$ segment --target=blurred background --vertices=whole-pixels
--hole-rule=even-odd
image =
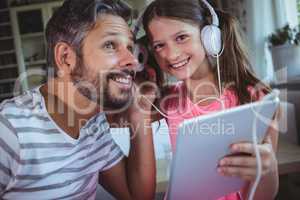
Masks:
[[[280,123],[280,136],[278,156],[280,177],[280,188],[277,199],[300,199],[300,141],[299,137],[300,123],[300,37],[299,29],[300,15],[300,0],[210,0],[209,2],[216,8],[226,10],[238,18],[244,34],[244,39],[249,48],[251,61],[258,76],[273,87],[280,89],[283,108],[283,116]],[[46,52],[44,32],[46,24],[55,10],[62,4],[63,0],[0,0],[0,102],[20,93],[25,90],[38,86],[46,81],[46,70],[50,66],[46,65]],[[171,159],[170,146],[165,121],[161,121],[159,127],[157,122],[153,124],[156,131],[155,138],[158,178],[157,199],[161,199],[165,190],[168,180],[169,164]],[[129,147],[128,130],[113,129],[114,137],[126,153]],[[129,4],[138,11],[142,10],[151,0],[126,0]],[[99,199],[111,199],[108,194],[106,197],[103,191],[99,189]]]

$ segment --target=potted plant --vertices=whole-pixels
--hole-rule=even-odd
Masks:
[[[277,72],[282,69],[287,69],[287,78],[296,77],[294,76],[300,75],[300,34],[299,27],[293,28],[292,28],[288,25],[287,25],[282,28],[277,30],[276,31],[276,32],[270,35],[268,38],[271,48],[273,63],[274,67],[274,71]]]

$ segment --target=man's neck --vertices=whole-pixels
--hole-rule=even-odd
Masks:
[[[41,89],[45,92],[42,94],[48,94],[48,95],[58,99],[58,101],[59,101],[64,104],[71,109],[75,111],[76,114],[81,115],[90,115],[94,113],[95,112],[100,112],[101,110],[96,102],[94,102],[90,100],[81,94],[71,81],[62,80],[56,79],[52,79],[47,82]]]
[[[101,111],[99,107],[96,103],[91,101],[82,95],[76,88],[73,83],[68,81],[56,79],[51,79],[46,84],[42,86],[40,90],[45,100],[46,106],[48,112],[55,122],[71,136],[74,138],[78,138],[80,128],[93,116]]]

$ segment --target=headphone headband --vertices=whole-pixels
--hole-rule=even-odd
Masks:
[[[219,25],[219,20],[217,15],[215,11],[211,5],[209,4],[207,0],[201,0],[206,6],[209,10],[212,17],[212,24],[218,27]]]
[[[219,20],[217,15],[213,7],[209,4],[207,0],[201,0],[206,6],[210,12],[210,13],[212,17],[212,25],[214,25],[218,27],[219,27]],[[133,25],[132,30],[134,35],[135,35],[139,32],[142,22],[143,15],[147,7],[147,6],[143,8],[140,14],[136,20],[136,21]]]

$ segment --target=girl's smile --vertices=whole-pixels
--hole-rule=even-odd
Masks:
[[[160,67],[165,71],[176,77],[179,80],[186,80],[197,74],[203,74],[203,71],[207,72],[207,70],[209,67],[206,56],[200,37],[200,30],[199,26],[194,23],[185,21],[176,20],[171,18],[161,17],[156,17],[152,19],[149,25],[149,32],[151,36],[151,43],[154,55]]]

